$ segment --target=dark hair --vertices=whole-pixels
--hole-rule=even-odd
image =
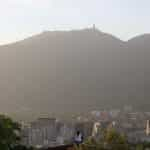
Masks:
[[[80,133],[80,131],[77,131],[77,135],[81,134]]]

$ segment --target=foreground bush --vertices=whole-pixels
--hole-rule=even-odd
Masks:
[[[20,138],[20,127],[18,123],[13,121],[9,117],[2,115],[0,115],[0,150],[9,150],[13,148],[14,147],[19,144]]]

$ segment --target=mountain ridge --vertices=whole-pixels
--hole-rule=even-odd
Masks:
[[[149,36],[150,34],[150,33],[146,33],[140,34],[136,36],[134,36],[130,38],[127,40],[123,40],[120,38],[112,34],[107,32],[103,32],[100,30],[96,28],[97,29],[90,28],[87,28],[83,29],[79,29],[65,30],[48,30],[41,32],[37,34],[34,34],[25,38],[24,39],[13,42],[12,42],[5,44],[1,44],[0,47],[2,46],[6,46],[20,42],[25,41],[23,40],[28,40],[28,39],[43,35],[43,34],[62,33],[77,32],[89,30],[88,31],[94,30],[101,33],[109,35],[123,42],[125,42],[125,43],[130,41],[134,39],[139,37],[140,39],[140,37]]]
[[[94,29],[85,29],[85,30],[58,32],[46,32],[37,36],[34,36],[10,45],[0,46],[0,67],[1,71],[0,78],[1,85],[0,86],[0,109],[2,112],[15,113],[22,115],[38,114],[45,113],[68,113],[89,111],[93,109],[112,108],[121,107],[124,105],[132,105],[136,108],[147,110],[150,104],[149,100],[150,96],[148,90],[150,86],[149,74],[150,76],[149,58],[150,54],[149,50],[149,46],[150,41],[148,40],[141,44],[140,44],[138,36],[138,42],[125,42],[109,34],[104,33]]]

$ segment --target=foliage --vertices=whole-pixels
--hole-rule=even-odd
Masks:
[[[128,146],[127,141],[125,136],[119,133],[114,129],[110,129],[105,132],[103,140],[106,146],[107,147],[109,148],[107,149],[116,150],[127,150],[128,148]]]
[[[142,144],[138,144],[136,147],[136,150],[144,150],[144,148]]]
[[[12,148],[16,145],[17,145],[20,139],[19,132],[20,134],[20,128],[19,124],[13,121],[8,117],[3,115],[0,115],[0,150],[8,150]]]

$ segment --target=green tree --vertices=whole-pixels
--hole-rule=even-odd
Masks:
[[[128,150],[128,146],[127,141],[125,136],[117,132],[115,129],[111,128],[111,129],[105,131],[103,137],[103,139],[102,140],[105,145],[106,148],[112,150]]]
[[[19,124],[13,121],[9,117],[2,115],[0,115],[0,150],[9,150],[18,144],[20,140],[20,128]]]
[[[138,144],[136,147],[136,150],[144,150],[144,148],[142,144]]]

